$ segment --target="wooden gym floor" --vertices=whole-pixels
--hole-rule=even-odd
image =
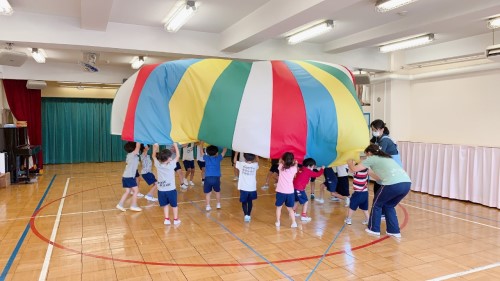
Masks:
[[[139,205],[145,209],[140,213],[120,211],[114,208],[122,194],[121,179],[124,163],[106,163],[45,166],[45,173],[36,184],[23,184],[0,188],[0,280],[195,280],[425,280],[444,277],[436,280],[500,280],[500,213],[498,209],[411,192],[397,208],[403,236],[400,240],[383,235],[379,238],[365,234],[361,210],[356,212],[351,226],[344,225],[346,210],[343,204],[325,200],[324,204],[312,202],[309,214],[314,220],[307,223],[298,222],[299,228],[291,229],[286,210],[282,211],[281,228],[275,228],[274,188],[264,191],[260,190],[268,171],[269,163],[263,160],[258,175],[259,197],[254,203],[251,223],[244,223],[237,190],[229,160],[225,158],[222,168],[222,209],[205,212],[199,170],[195,174],[195,186],[183,193],[179,192],[179,212],[182,223],[177,226],[164,226],[161,207],[144,199],[139,199]],[[140,186],[141,193],[147,193],[148,188],[142,180]]]

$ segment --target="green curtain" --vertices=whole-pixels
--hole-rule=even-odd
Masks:
[[[111,135],[110,130],[111,109],[113,100],[107,99],[44,98],[42,98],[42,130],[43,144],[42,146],[44,163],[51,164],[72,163],[95,162],[124,161],[126,155],[123,146],[125,142],[121,140],[121,136]]]

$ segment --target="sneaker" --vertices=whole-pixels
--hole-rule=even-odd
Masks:
[[[397,238],[401,238],[401,234],[399,233],[387,233],[389,232],[385,233],[389,236],[391,236]]]
[[[189,181],[189,185],[194,186],[195,185],[193,181]]]
[[[211,210],[211,208],[209,204],[208,206],[207,204],[206,209],[207,212]]]
[[[297,223],[295,222],[291,224],[291,228],[297,228]]]
[[[309,222],[313,219],[311,217],[303,216],[301,216],[301,221],[305,222]]]
[[[352,225],[352,219],[347,218],[344,220],[345,224],[350,225]]]
[[[181,221],[180,219],[174,219],[174,225],[178,225],[182,222]]]
[[[313,192],[310,196],[310,199],[313,200],[315,199],[315,195]]]
[[[130,209],[131,211],[135,211],[138,212],[142,211],[142,208],[141,208],[137,206],[131,206]]]
[[[364,220],[362,223],[363,225],[367,225],[368,224],[368,220]]]
[[[171,223],[169,219],[165,219],[164,221],[164,225],[171,225]]]
[[[139,192],[137,194],[137,198],[143,198],[145,195]]]
[[[154,197],[149,195],[145,195],[145,197],[143,197],[149,201],[155,202],[159,200],[158,199]]]
[[[339,202],[342,201],[338,198],[333,196],[329,199],[333,202]]]
[[[349,207],[350,205],[350,198],[348,197],[346,197],[345,202],[345,207]]]
[[[324,199],[316,199],[315,201],[321,204],[323,204],[324,203]]]
[[[186,189],[189,187],[187,185],[183,183],[183,184],[180,185],[181,189]]]
[[[219,203],[217,203],[216,207],[217,209],[221,209],[221,204]]]
[[[184,178],[183,181],[183,185],[188,186],[188,182],[186,178]]]
[[[267,184],[263,185],[261,188],[262,190],[266,190],[269,189],[269,185]]]
[[[237,181],[239,179],[236,175],[233,179],[235,181]]]
[[[376,232],[369,230],[371,229],[366,228],[365,230],[368,234],[378,236],[380,236],[380,232]]]
[[[124,207],[118,204],[117,203],[116,208],[119,209],[121,211],[125,212],[126,210]]]
[[[385,215],[382,215],[381,218],[382,221],[385,221],[386,220]]]
[[[250,222],[251,218],[249,215],[245,215],[244,217],[244,221],[246,222]]]
[[[278,221],[279,222],[275,222],[275,226],[278,227],[280,227],[280,222]]]

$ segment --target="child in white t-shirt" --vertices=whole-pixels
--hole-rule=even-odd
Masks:
[[[168,149],[165,149],[158,153],[159,148],[158,144],[154,144],[152,156],[157,172],[158,199],[160,207],[163,207],[165,217],[164,224],[169,226],[171,223],[169,216],[169,204],[172,208],[174,217],[173,224],[177,225],[181,223],[180,219],[178,218],[177,193],[175,182],[175,171],[176,165],[179,159],[179,151],[177,145],[174,144],[175,154],[175,158],[172,160],[172,151]]]
[[[253,205],[252,201],[257,199],[256,184],[256,173],[259,167],[258,162],[258,156],[248,153],[243,153],[244,161],[237,161],[239,152],[234,155],[235,168],[239,170],[238,186],[238,190],[240,190],[240,200],[244,214],[244,221],[248,223],[251,219],[251,213]]]

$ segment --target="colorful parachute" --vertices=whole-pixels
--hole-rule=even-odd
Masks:
[[[170,144],[174,142],[185,143],[201,140],[211,144],[257,155],[268,158],[279,158],[286,151],[293,152],[298,161],[308,157],[314,158],[319,165],[332,166],[343,164],[350,158],[356,159],[369,142],[368,128],[356,96],[351,73],[343,66],[312,61],[268,61],[246,62],[223,59],[189,59],[144,66],[124,83],[118,91],[113,104],[111,131],[126,140],[148,143]]]

